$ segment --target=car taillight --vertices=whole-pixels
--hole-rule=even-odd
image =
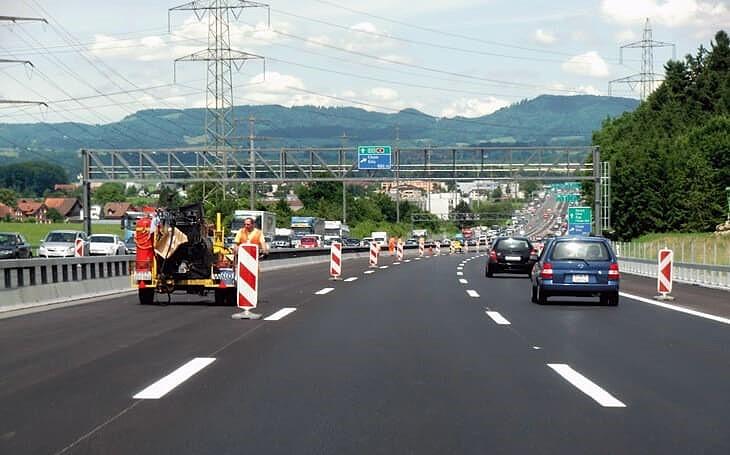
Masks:
[[[541,271],[540,275],[542,279],[549,279],[549,280],[553,279],[553,269],[551,263],[545,263]]]
[[[620,276],[619,269],[619,267],[617,263],[611,263],[609,268],[608,275],[608,279],[611,280],[619,280]]]

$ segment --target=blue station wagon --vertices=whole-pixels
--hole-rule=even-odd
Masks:
[[[598,237],[557,237],[547,244],[531,273],[532,291],[532,301],[539,304],[546,304],[549,297],[559,296],[600,297],[601,304],[613,306],[619,305],[619,283],[620,275],[617,259],[608,240]]]

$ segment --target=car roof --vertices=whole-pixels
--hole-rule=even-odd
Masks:
[[[0,232],[1,235],[20,235],[20,233],[18,232]]]
[[[83,233],[83,231],[71,230],[51,230],[53,231],[49,231],[48,234],[53,233],[75,233],[73,234],[79,233]]]
[[[96,234],[93,234],[89,237],[103,237],[101,236],[108,237],[112,237],[116,236],[116,234],[100,233]]]

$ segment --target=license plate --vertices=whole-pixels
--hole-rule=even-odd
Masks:
[[[505,260],[508,261],[521,261],[522,258],[519,256],[505,256]]]
[[[148,281],[152,279],[152,273],[149,271],[145,272],[135,272],[134,275],[134,280],[137,281],[146,280]]]
[[[588,275],[573,275],[573,282],[576,283],[587,283],[589,282],[589,278]]]

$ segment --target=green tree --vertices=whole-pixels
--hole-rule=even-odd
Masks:
[[[54,223],[57,223],[65,221],[64,220],[63,216],[54,208],[49,208],[46,213],[47,219]]]
[[[110,182],[103,184],[92,193],[92,199],[94,203],[104,206],[106,203],[113,202],[122,202],[126,201],[124,186],[120,183]]]
[[[15,207],[17,200],[21,197],[15,190],[8,188],[0,188],[0,202],[10,207]]]
[[[35,196],[41,196],[48,190],[52,190],[56,184],[68,183],[68,177],[64,169],[57,165],[40,161],[38,162],[23,162],[0,166],[0,187],[8,188],[16,191],[24,195]]]

